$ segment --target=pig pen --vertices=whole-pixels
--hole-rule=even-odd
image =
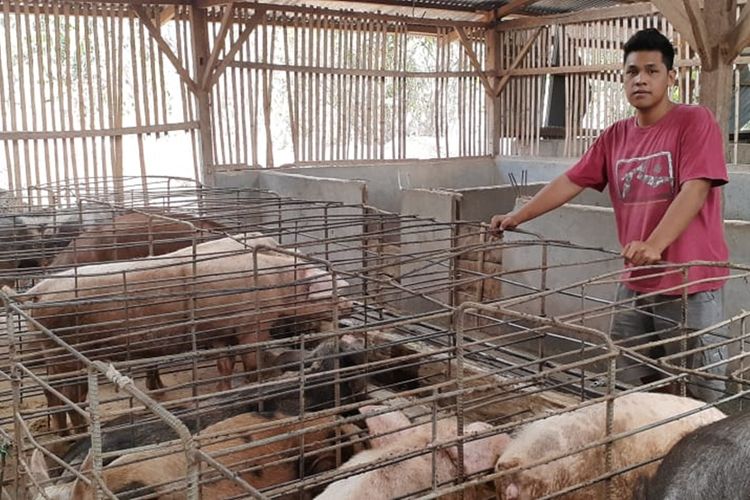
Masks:
[[[612,302],[610,292],[618,273],[595,273],[595,267],[617,258],[605,251],[531,237],[505,241],[489,239],[480,224],[448,223],[386,213],[363,205],[295,200],[252,189],[214,189],[196,185],[170,186],[155,180],[146,192],[134,186],[118,198],[92,200],[118,217],[127,211],[178,220],[194,233],[183,250],[93,269],[81,264],[11,270],[4,275],[14,288],[4,290],[7,350],[0,369],[0,436],[4,449],[3,498],[313,498],[406,497],[523,498],[524,473],[560,457],[580,455],[588,447],[603,454],[588,476],[557,486],[541,497],[563,497],[595,489],[595,498],[622,498],[620,479],[661,456],[638,457],[625,465],[616,460],[619,445],[655,429],[668,429],[699,414],[702,404],[667,405],[650,420],[623,427],[616,409],[649,390],[675,384],[685,395],[687,377],[716,377],[705,367],[686,367],[679,356],[655,361],[613,343],[601,325],[616,310],[630,305]],[[552,418],[591,410],[602,433],[550,456],[524,462],[503,461],[509,432],[515,438]],[[641,388],[616,382],[617,360],[624,357],[655,368],[665,377]],[[731,380],[735,387],[720,401],[740,401],[744,393],[744,354],[737,354]],[[140,226],[141,241],[150,256],[157,248],[151,225]],[[505,269],[516,253],[537,261],[528,266]],[[585,269],[594,277],[584,282],[570,281],[568,271]],[[195,220],[219,221],[223,228],[200,231]],[[242,358],[249,365],[227,371],[229,358]],[[155,349],[153,332],[163,332],[169,343]],[[148,308],[161,304],[180,305],[165,312]],[[745,279],[746,270],[734,267],[732,279]],[[208,247],[231,236],[232,247]],[[555,248],[565,248],[566,261],[556,260]],[[744,331],[745,317],[732,318]],[[262,280],[285,275],[283,283]],[[182,274],[158,274],[179,267]],[[48,407],[45,392],[57,397]],[[51,425],[63,415],[63,428]],[[157,272],[144,277],[131,273]]]

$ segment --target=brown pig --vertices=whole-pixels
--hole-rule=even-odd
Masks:
[[[497,462],[495,471],[500,472],[547,459],[601,440],[605,437],[606,405],[601,402],[567,413],[551,416],[524,426],[513,438]],[[529,500],[546,496],[588,481],[606,473],[605,446],[601,445],[525,470],[500,476],[496,481],[496,493],[500,500]],[[686,434],[702,426],[724,418],[724,414],[714,407],[631,435],[613,442],[612,465],[614,471],[661,457]],[[657,393],[634,393],[615,398],[613,433],[622,433],[667,420],[702,407],[704,403],[689,398]],[[644,476],[651,476],[659,463],[655,462],[612,477],[613,499],[632,500],[635,484]],[[593,500],[607,497],[604,481],[557,497],[562,499]]]
[[[95,226],[85,231],[72,241],[48,263],[53,267],[63,267],[76,265],[142,258],[151,255],[163,255],[193,245],[194,238],[199,243],[222,236],[218,231],[224,230],[221,224],[208,220],[202,220],[188,215],[176,213],[144,213],[132,212],[115,217],[112,222]]]
[[[200,449],[226,467],[238,472],[240,477],[255,488],[260,490],[297,480],[303,471],[305,478],[335,468],[337,436],[338,431],[342,456],[346,459],[363,446],[347,442],[349,438],[356,436],[359,430],[356,426],[337,424],[334,417],[320,417],[302,421],[280,414],[245,413],[222,421],[208,427],[197,436]],[[161,500],[185,499],[187,469],[185,452],[180,450],[171,452],[153,451],[129,453],[118,458],[103,470],[102,479],[107,488],[116,495],[128,498],[132,496],[153,495]],[[207,499],[239,496],[247,492],[240,485],[213,471],[212,476],[215,480],[207,480],[204,474],[212,468],[202,462],[200,496]],[[87,500],[95,498],[92,488],[79,479],[71,483],[53,485],[45,487],[45,493],[54,495],[57,500]],[[32,473],[39,482],[49,479],[40,451],[35,451],[31,461]],[[84,474],[92,468],[90,455],[81,467]],[[277,498],[299,499],[297,492]],[[264,444],[253,446],[254,441],[270,440]],[[304,433],[289,435],[300,431]]]
[[[253,246],[273,247],[274,240],[255,235],[223,238],[198,245],[197,258],[193,258],[193,248],[187,248],[159,257],[77,267],[48,277],[26,293],[26,301],[31,300],[30,314],[32,318],[90,358],[111,360],[132,359],[180,353],[193,350],[193,332],[197,347],[252,344],[269,338],[268,330],[273,322],[282,317],[330,314],[333,307],[331,274],[306,262],[303,256],[291,256],[270,250],[253,253]],[[39,333],[50,376],[73,371],[81,367],[71,356],[55,354],[56,342]],[[235,359],[228,354],[216,361],[221,377],[220,390],[228,389]],[[74,402],[85,400],[85,382],[57,386],[59,391]],[[249,351],[241,355],[246,372],[255,369],[255,352]],[[65,413],[53,415],[53,430],[65,429]],[[68,412],[75,426],[83,425],[83,419],[75,412]],[[48,392],[47,398],[49,407],[60,404],[58,397]],[[35,322],[29,321],[29,330],[37,330]],[[338,288],[348,285],[344,280],[338,280]],[[341,305],[346,309],[349,303],[342,301]]]
[[[64,249],[45,264],[56,268],[95,263],[100,263],[162,255],[192,246],[194,240],[198,243],[223,236],[217,232],[224,228],[221,224],[208,220],[201,220],[185,214],[165,212],[161,213],[148,213],[130,212],[116,217],[110,222],[94,226],[85,231],[68,244]],[[164,387],[156,370],[149,370],[147,378],[147,387],[152,390]]]

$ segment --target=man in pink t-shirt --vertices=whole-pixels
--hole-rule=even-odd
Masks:
[[[635,109],[635,116],[618,122],[606,129],[577,163],[564,174],[555,179],[526,204],[512,213],[493,217],[490,227],[496,234],[539,216],[569,201],[587,187],[602,191],[608,187],[613,206],[622,253],[629,268],[660,262],[681,263],[693,261],[727,262],[728,254],[723,228],[720,186],[728,181],[721,131],[710,111],[704,107],[676,104],[670,101],[668,90],[675,82],[674,50],[669,40],[656,30],[648,29],[637,32],[624,46],[624,87],[629,102]],[[670,271],[636,269],[624,275],[615,300],[627,302],[613,317],[611,336],[622,345],[634,346],[655,340],[653,332],[664,341],[681,333],[683,284],[688,282],[687,329],[694,330],[708,328],[723,319],[722,288],[727,279],[728,268],[719,266],[690,266],[686,276],[679,268]],[[692,356],[689,365],[723,376],[727,357],[726,328],[716,329],[690,340],[688,348],[702,348],[701,355]],[[630,358],[623,357],[619,362],[618,378],[627,383],[647,382],[653,372]],[[723,381],[692,378],[689,388],[694,395],[708,401],[718,400],[725,388]],[[661,346],[666,354],[680,353],[680,341],[674,340]]]

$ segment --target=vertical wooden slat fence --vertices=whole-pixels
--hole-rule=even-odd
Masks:
[[[673,97],[680,102],[696,102],[700,88],[698,56],[652,5],[644,3],[561,16],[516,19],[495,24],[413,19],[408,17],[286,5],[235,3],[200,10],[180,0],[168,6],[84,0],[23,2],[0,0],[0,184],[31,203],[68,202],[75,197],[106,194],[112,180],[131,175],[171,174],[200,179],[226,166],[272,167],[281,165],[400,159],[417,156],[458,157],[492,154],[494,140],[501,155],[580,156],[606,125],[632,113],[621,91],[621,44],[638,28],[659,27],[677,46],[677,82]],[[728,151],[730,162],[747,162],[750,151],[740,141],[747,119],[745,90],[750,83],[749,57],[740,56],[735,63],[735,104],[728,128],[734,141]],[[40,186],[69,187],[61,199],[52,200]],[[486,59],[496,51],[499,55],[491,66]],[[498,40],[488,51],[487,39]]]

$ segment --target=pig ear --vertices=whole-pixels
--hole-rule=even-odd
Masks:
[[[30,464],[30,470],[29,472],[34,479],[40,483],[50,480],[46,464],[43,453],[39,450],[35,449],[31,455]]]
[[[371,436],[376,436],[370,438],[370,443],[372,448],[377,448],[385,446],[397,441],[401,438],[402,432],[392,432],[401,429],[407,428],[412,424],[404,412],[396,411],[386,413],[365,418],[365,421]],[[360,408],[360,412],[365,415],[388,408],[385,406],[377,406],[373,405]],[[382,437],[380,434],[390,433]]]

